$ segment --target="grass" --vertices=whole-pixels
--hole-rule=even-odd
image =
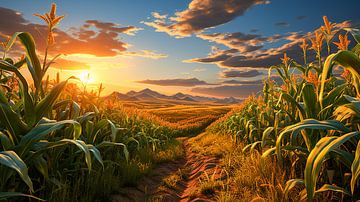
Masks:
[[[174,173],[170,175],[165,177],[162,181],[163,186],[164,186],[170,189],[176,189],[178,182],[180,182],[182,178],[180,174],[181,173]]]
[[[191,146],[192,151],[200,155],[206,156],[210,156],[221,157],[232,149],[233,142],[229,141],[227,136],[219,136],[214,134],[208,133],[203,133],[189,140],[189,142]]]
[[[202,156],[216,156],[220,161],[219,167],[216,172],[218,173],[222,172],[221,177],[217,179],[213,178],[214,173],[204,173],[200,180],[199,188],[191,194],[195,196],[199,193],[212,195],[216,195],[216,199],[219,201],[232,201],[236,200],[247,201],[251,201],[255,198],[262,198],[267,201],[281,201],[283,196],[281,191],[285,188],[284,173],[276,163],[269,160],[265,163],[265,167],[261,167],[261,155],[258,153],[246,154],[242,153],[243,145],[234,143],[233,141],[228,141],[229,136],[220,134],[208,133],[204,133],[196,137],[192,138],[191,143],[192,150]]]

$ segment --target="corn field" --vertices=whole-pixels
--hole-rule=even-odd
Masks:
[[[185,127],[179,129],[153,120],[134,111],[130,112],[123,109],[114,109],[114,103],[101,99],[102,84],[97,92],[88,92],[70,81],[78,79],[73,76],[64,81],[60,81],[60,76],[51,81],[46,73],[48,69],[58,56],[49,60],[46,53],[44,58],[39,58],[33,38],[28,32],[16,32],[8,41],[3,43],[3,56],[0,60],[0,192],[0,201],[14,198],[26,200],[30,197],[37,200],[64,201],[86,201],[96,199],[100,200],[116,188],[111,186],[128,177],[134,169],[139,167],[139,151],[155,152],[170,140]],[[48,48],[55,43],[52,30],[64,17],[55,15],[57,5],[53,4],[51,11],[44,15],[35,14],[47,23],[49,29],[47,40]],[[24,57],[17,59],[7,57],[13,46],[20,46],[24,51]],[[23,71],[27,71],[32,75],[30,79],[25,78]],[[122,185],[130,182],[123,180]]]
[[[214,132],[227,134],[231,136],[234,141],[246,143],[243,153],[259,152],[264,164],[266,159],[271,158],[282,168],[288,179],[282,195],[278,200],[301,200],[314,201],[328,199],[338,201],[360,200],[360,187],[359,183],[360,171],[360,136],[359,132],[360,102],[360,33],[359,29],[347,28],[340,30],[334,30],[335,23],[330,23],[325,15],[324,25],[314,33],[309,33],[308,38],[304,38],[300,46],[303,51],[303,61],[294,61],[285,54],[280,65],[270,67],[268,78],[264,80],[264,85],[262,96],[250,97],[237,109],[211,125],[208,130]],[[354,47],[349,48],[350,38],[355,43]],[[279,78],[280,82],[273,81],[274,77]],[[310,63],[310,54],[314,56]],[[296,198],[291,198],[295,194]]]

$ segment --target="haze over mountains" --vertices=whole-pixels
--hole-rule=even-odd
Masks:
[[[153,102],[162,101],[172,101],[193,103],[202,102],[209,102],[219,104],[236,104],[242,102],[242,101],[243,100],[232,97],[224,98],[218,98],[202,96],[196,96],[179,92],[173,95],[165,95],[147,88],[146,89],[139,91],[130,91],[124,94],[125,93],[116,92],[116,91],[109,95],[108,97],[115,97],[120,100],[123,101],[149,101]]]

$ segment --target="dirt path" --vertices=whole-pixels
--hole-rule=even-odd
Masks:
[[[161,164],[156,168],[154,170],[152,175],[144,177],[139,183],[137,187],[126,188],[123,195],[117,195],[112,197],[112,202],[135,201],[183,201],[181,202],[190,201],[215,201],[214,196],[214,192],[211,188],[216,185],[210,184],[220,178],[220,170],[218,166],[219,160],[218,158],[210,156],[205,156],[193,151],[193,146],[187,137],[183,142],[183,146],[185,153],[184,157],[172,162]]]

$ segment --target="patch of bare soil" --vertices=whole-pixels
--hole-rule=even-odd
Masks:
[[[179,201],[183,202],[190,201],[215,201],[215,190],[211,188],[216,185],[211,186],[211,182],[217,181],[221,176],[219,165],[219,158],[211,156],[204,156],[201,154],[197,153],[192,150],[192,146],[186,138],[183,142],[183,146],[185,153],[184,157],[172,162],[161,164],[156,168],[153,171],[151,175],[145,177],[139,182],[137,187],[128,187],[121,191],[123,195],[116,195],[112,196],[112,201],[115,202],[138,201]],[[204,182],[210,184],[209,187],[203,187]]]

